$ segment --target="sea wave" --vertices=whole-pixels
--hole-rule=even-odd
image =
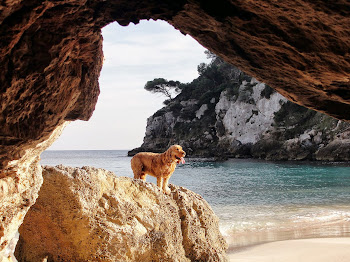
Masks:
[[[326,207],[304,207],[300,208],[292,207],[278,208],[278,212],[271,207],[266,210],[265,214],[260,213],[255,215],[253,214],[246,214],[246,219],[226,220],[228,219],[221,220],[220,229],[227,241],[231,249],[234,249],[266,242],[294,239],[321,237],[339,237],[350,236],[350,211],[349,207]],[[247,207],[247,212],[250,210]]]

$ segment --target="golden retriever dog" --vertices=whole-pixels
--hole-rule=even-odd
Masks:
[[[178,145],[172,145],[168,150],[163,153],[159,154],[160,153],[143,152],[137,153],[131,160],[131,167],[133,171],[135,179],[141,179],[145,181],[148,174],[157,178],[157,186],[161,188],[166,194],[170,194],[170,190],[168,187],[168,182],[178,163],[185,164],[184,158],[186,154],[182,147]]]

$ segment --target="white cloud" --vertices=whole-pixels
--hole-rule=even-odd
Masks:
[[[105,60],[99,81],[101,93],[93,116],[89,122],[78,121],[71,123],[66,129],[61,137],[54,144],[50,149],[131,149],[141,145],[145,131],[147,118],[163,106],[162,102],[166,98],[150,93],[143,89],[146,82],[159,77],[185,82],[189,82],[197,77],[197,65],[201,62],[205,62],[206,58],[204,53],[205,49],[189,36],[185,36],[164,21],[141,21],[139,25],[120,26],[116,23],[111,24],[103,29],[104,44],[103,44]]]

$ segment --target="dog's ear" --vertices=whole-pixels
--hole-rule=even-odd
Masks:
[[[162,160],[164,163],[168,163],[171,159],[171,152],[170,147],[169,149],[165,151],[162,155]]]
[[[172,148],[169,148],[167,151],[166,156],[168,160],[172,160]]]

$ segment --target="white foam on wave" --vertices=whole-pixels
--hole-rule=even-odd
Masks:
[[[350,207],[342,206],[314,206],[302,207],[288,206],[290,207],[267,208],[265,213],[261,210],[255,214],[248,209],[240,208],[241,211],[246,210],[246,216],[241,215],[228,219],[228,215],[221,221],[220,230],[228,242],[231,247],[240,247],[248,245],[271,241],[292,239],[313,237],[344,236],[350,236]]]
[[[345,221],[350,221],[350,211],[342,210],[331,210],[327,209],[329,210],[319,210],[316,212],[298,215],[296,215],[293,217],[293,222],[298,223],[308,223],[306,222],[313,223],[325,223],[342,221],[347,222]]]

